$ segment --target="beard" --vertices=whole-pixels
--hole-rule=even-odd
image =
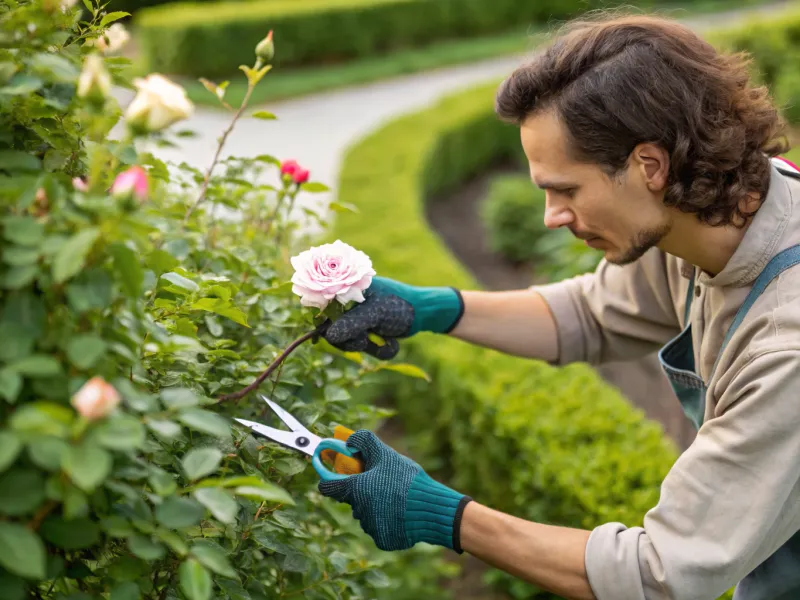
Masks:
[[[606,261],[612,264],[619,265],[626,265],[634,262],[640,258],[649,250],[654,247],[668,234],[671,229],[671,224],[665,223],[659,227],[641,231],[637,235],[633,237],[627,250],[622,250],[617,254],[612,255],[606,254]]]

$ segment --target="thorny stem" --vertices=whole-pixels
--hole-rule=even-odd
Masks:
[[[247,106],[250,97],[254,89],[255,85],[253,82],[249,82],[246,94],[240,106],[227,129],[223,133],[210,166],[206,173],[200,192],[196,201],[188,208],[184,218],[183,226],[185,226],[193,212],[205,199],[212,172],[219,160],[220,155],[228,137]]]
[[[288,356],[294,350],[303,343],[315,336],[320,334],[322,324],[320,326],[304,334],[291,343],[266,369],[263,373],[261,373],[255,381],[244,388],[236,392],[218,397],[219,402],[230,400],[238,400],[257,388]]]

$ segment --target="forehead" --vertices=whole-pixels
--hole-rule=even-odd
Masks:
[[[555,115],[549,111],[544,111],[527,117],[520,127],[521,144],[528,161],[532,179],[537,184],[541,181],[573,180],[587,176],[587,164],[575,161],[570,155],[568,149],[568,139],[565,128]]]

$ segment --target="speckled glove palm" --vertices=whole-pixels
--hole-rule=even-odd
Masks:
[[[322,335],[331,345],[346,351],[364,351],[380,359],[388,360],[395,356],[400,348],[396,338],[410,337],[421,331],[448,333],[455,327],[463,315],[464,305],[460,291],[451,287],[423,287],[413,286],[377,275],[364,293],[365,300],[346,312],[329,326]],[[386,341],[385,345],[380,346],[369,339],[368,333],[375,333]]]
[[[464,508],[472,499],[435,481],[415,462],[386,445],[372,431],[361,429],[350,435],[346,443],[349,449],[358,452],[364,463],[364,472],[338,480],[319,482],[319,490],[323,495],[351,505],[354,517],[359,521],[363,530],[372,537],[379,549],[387,551],[408,549],[420,542],[442,546],[463,554],[460,542],[460,524]]]

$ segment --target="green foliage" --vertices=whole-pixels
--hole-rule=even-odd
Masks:
[[[657,503],[661,482],[678,454],[659,427],[630,405],[585,364],[556,369],[541,362],[515,358],[446,337],[419,334],[402,345],[404,355],[429,372],[432,384],[410,379],[387,385],[384,393],[391,394],[408,430],[417,433],[418,448],[426,453],[423,465],[463,492],[492,507],[528,519],[590,529],[607,521],[619,521],[631,526],[641,524],[645,512]],[[343,164],[339,198],[358,207],[359,216],[338,215],[332,235],[351,241],[370,255],[378,272],[418,285],[452,285],[465,289],[478,289],[477,283],[453,257],[424,220],[423,201],[492,165],[499,151],[503,160],[518,159],[518,150],[496,140],[519,134],[492,115],[494,84],[450,97],[433,108],[395,120],[351,148]],[[491,577],[516,597],[548,597],[524,583],[494,570]]]
[[[550,230],[544,224],[545,193],[532,185],[527,175],[498,175],[491,180],[489,192],[482,208],[482,216],[488,230],[490,247],[511,261],[532,263],[537,276],[553,281],[594,270],[602,257],[602,253],[587,247],[581,240],[576,238],[565,228]],[[447,144],[447,138],[443,138],[439,144]]]
[[[514,0],[337,0],[255,0],[244,5],[239,0],[212,4],[175,3],[141,10],[136,18],[143,56],[149,70],[196,76],[225,77],[232,72],[231,66],[249,61],[249,48],[258,43],[270,29],[275,30],[276,64],[282,66],[326,65],[349,60],[389,54],[404,48],[425,46],[438,41],[487,35],[567,17],[609,3],[592,0],[550,0],[534,2]]]
[[[800,83],[797,65],[800,58],[800,11],[795,10],[774,16],[751,19],[744,25],[717,30],[708,38],[714,45],[725,50],[747,52],[752,58],[752,71],[756,80],[768,86],[781,107],[786,118],[792,124],[800,123]]]
[[[378,598],[442,597],[435,584],[453,572],[423,548],[401,555],[379,552],[344,506],[322,497],[316,488],[318,476],[304,455],[254,437],[231,419],[236,416],[279,424],[252,393],[235,402],[219,399],[252,383],[290,342],[313,327],[313,317],[291,292],[289,258],[310,243],[286,216],[299,195],[324,185],[298,187],[277,175],[278,160],[269,156],[222,159],[208,175],[186,164],[167,164],[135,148],[133,133],[109,136],[122,111],[109,96],[101,106],[76,95],[76,85],[90,48],[83,42],[100,34],[102,13],[89,3],[84,22],[77,8],[62,12],[56,2],[5,2],[0,12],[0,207],[0,390],[0,585],[4,597],[146,599],[173,599]],[[329,436],[339,422],[351,428],[372,427],[387,413],[354,398],[381,366],[370,359],[341,354],[319,343],[300,345],[260,388],[320,436]],[[133,164],[147,168],[150,194],[142,200],[108,191],[116,175]],[[119,84],[127,84],[127,62],[109,57],[103,60]],[[90,390],[89,404],[105,398],[106,409],[93,413],[78,408]],[[148,141],[170,143],[174,134],[160,131]],[[214,216],[221,205],[239,216],[223,220]],[[86,192],[73,185],[73,177],[85,177]]]

